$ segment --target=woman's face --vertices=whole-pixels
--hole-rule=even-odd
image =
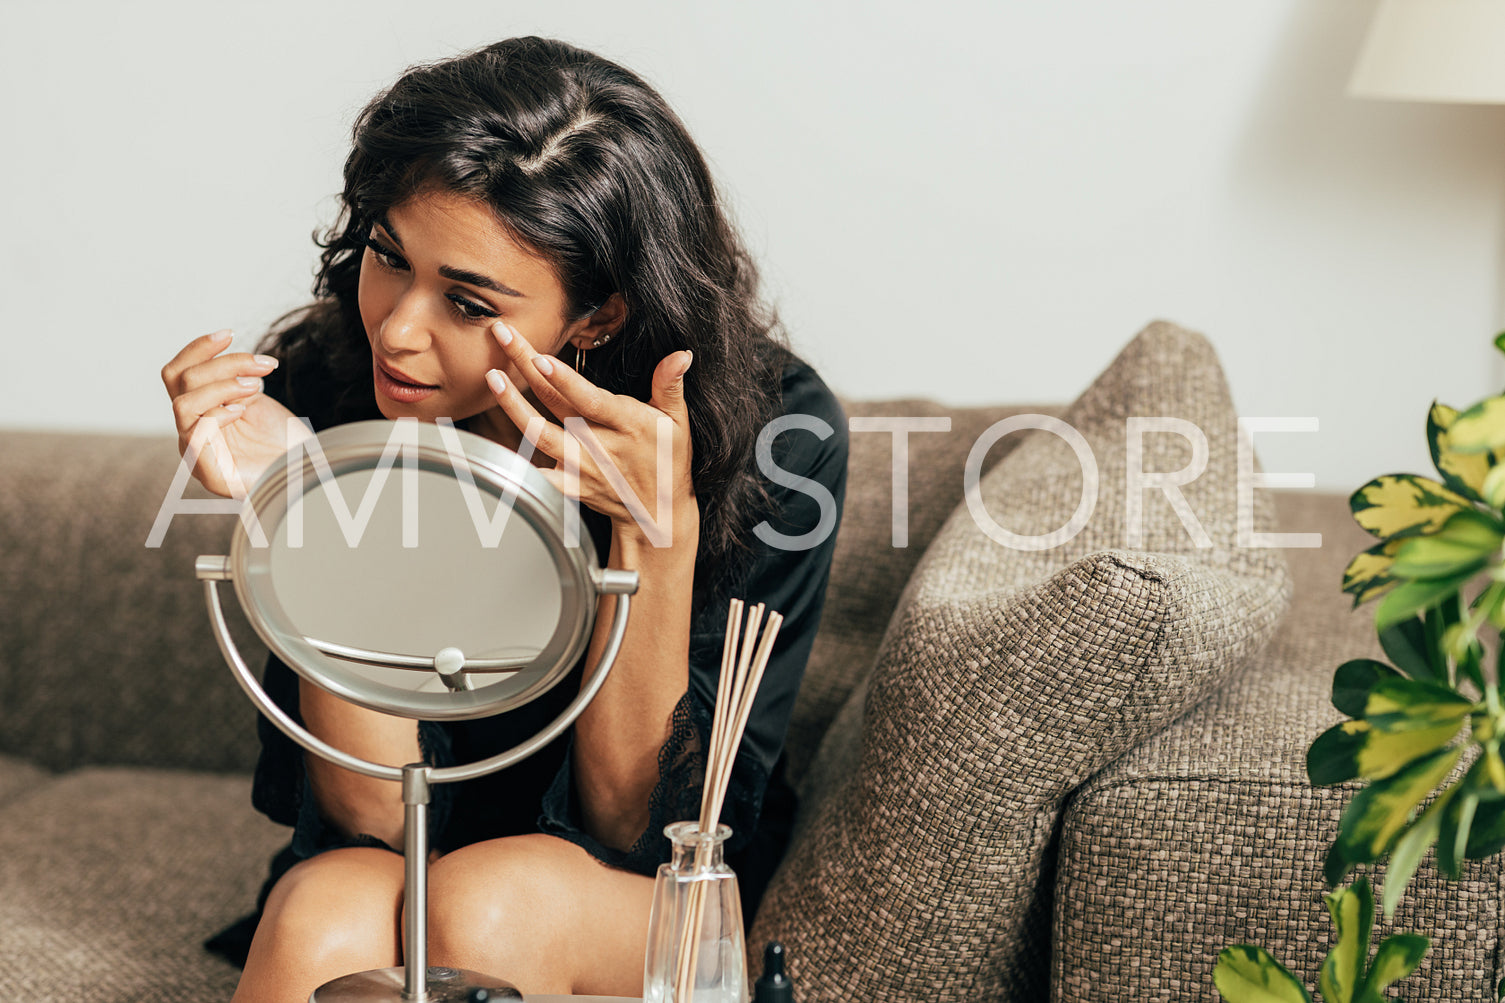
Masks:
[[[359,309],[372,350],[374,391],[380,411],[388,418],[411,416],[421,420],[478,418],[472,429],[515,449],[520,436],[498,407],[484,377],[488,370],[499,367],[516,387],[529,385],[508,362],[490,329],[501,318],[540,353],[558,356],[571,339],[587,345],[597,332],[588,332],[586,320],[566,325],[564,292],[550,265],[510,237],[486,205],[446,193],[419,195],[395,207],[373,225],[361,265],[358,292]]]

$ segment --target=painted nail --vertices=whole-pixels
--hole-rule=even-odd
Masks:
[[[228,412],[233,413],[242,413],[245,409],[245,405],[238,403],[232,403],[224,405],[224,409]]]
[[[499,322],[494,325],[493,329],[496,337],[500,344],[505,347],[510,345],[512,340],[513,336],[510,330],[504,323]]]
[[[274,357],[266,355],[256,355],[253,360],[257,365],[265,367],[274,368],[279,364],[279,360]]]
[[[231,340],[234,333],[232,329],[223,329],[213,333],[210,337],[212,342],[218,342]]]
[[[536,368],[546,377],[554,375],[554,363],[546,356],[537,356],[534,361]]]
[[[259,389],[263,386],[261,378],[251,377],[242,376],[237,378],[237,382],[243,387],[250,389]]]
[[[486,373],[486,379],[493,392],[497,394],[504,393],[506,386],[506,382],[502,373],[499,370],[493,369]]]

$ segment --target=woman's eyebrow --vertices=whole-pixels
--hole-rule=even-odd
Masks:
[[[440,275],[449,279],[491,290],[504,295],[525,298],[524,294],[504,284],[479,273],[442,264],[438,269]],[[402,239],[384,213],[376,218],[376,223],[388,234],[400,250],[403,246]]]
[[[441,264],[438,269],[439,273],[444,277],[494,291],[504,295],[519,297],[524,297],[522,293],[515,290],[482,274]]]

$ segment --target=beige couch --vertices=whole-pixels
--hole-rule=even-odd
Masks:
[[[1217,949],[1236,940],[1260,942],[1310,980],[1327,943],[1320,865],[1347,792],[1307,786],[1302,761],[1309,740],[1339,716],[1325,702],[1333,668],[1345,658],[1377,652],[1366,610],[1353,613],[1337,588],[1343,564],[1365,544],[1337,495],[1259,493],[1262,528],[1323,533],[1323,548],[1239,557],[1220,545],[1199,553],[1163,512],[1148,512],[1146,548],[1093,551],[1093,535],[1018,565],[1019,553],[965,543],[962,469],[973,442],[999,419],[1032,411],[1066,415],[1083,428],[1112,428],[1111,396],[1198,388],[1227,395],[1205,342],[1167,326],[1151,329],[1075,408],[950,408],[919,401],[848,403],[849,415],[950,415],[952,432],[915,440],[910,469],[909,547],[890,546],[890,437],[854,434],[847,507],[825,617],[789,738],[791,769],[805,796],[795,845],[749,937],[785,939],[801,999],[1212,1000],[1209,972]],[[200,947],[203,937],[246,911],[285,832],[250,809],[248,772],[255,759],[254,714],[217,654],[191,567],[196,554],[224,552],[231,526],[223,517],[179,517],[159,551],[142,546],[177,459],[171,438],[5,431],[0,446],[0,1000],[228,999],[238,973]],[[1405,993],[1409,998],[1484,999],[1500,979],[1501,873],[1489,860],[1450,885],[1425,864],[1397,922],[1439,938]],[[1073,686],[1050,693],[1049,650],[1104,615],[1099,586],[1133,612],[1153,600],[1154,630],[1128,615],[1084,639],[1103,646],[1141,635],[1135,666],[1080,659],[1104,696]],[[1054,476],[1047,433],[1009,436],[988,453],[985,496],[1001,470],[1017,492],[987,495],[999,516],[1032,483],[1047,532],[1053,495],[1075,499],[1078,482]],[[1113,512],[1111,437],[1092,440],[1104,473],[1102,504]],[[1227,643],[1202,645],[1187,626],[1210,616]],[[915,631],[939,621],[945,643],[915,648]],[[1215,529],[1227,523],[1215,500],[1190,495]],[[1227,442],[1213,434],[1211,471],[1227,470]],[[899,726],[931,712],[936,722],[915,733]],[[1172,452],[1152,458],[1168,471],[1185,462]],[[243,649],[255,658],[256,639],[237,624]]]

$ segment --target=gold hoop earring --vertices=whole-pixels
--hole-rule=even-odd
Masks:
[[[580,346],[576,345],[575,367],[578,373],[583,373],[583,361],[584,353]]]

